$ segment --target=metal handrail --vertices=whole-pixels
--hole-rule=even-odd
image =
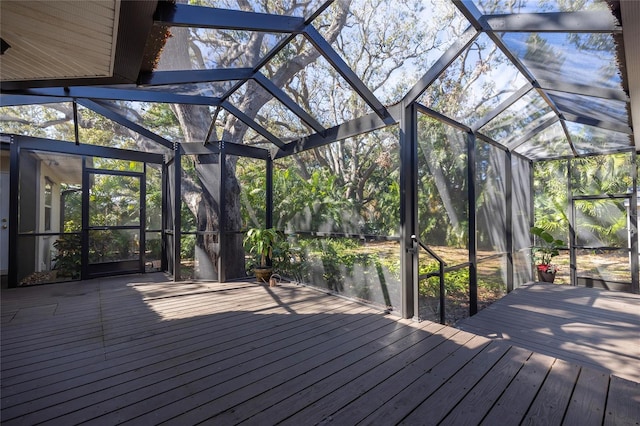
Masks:
[[[447,264],[445,261],[432,250],[418,239],[416,235],[411,235],[411,239],[416,243],[437,261],[439,265],[439,292],[440,314],[440,323],[445,325],[445,282],[444,280],[445,268]]]

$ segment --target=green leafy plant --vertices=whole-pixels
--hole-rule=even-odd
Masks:
[[[250,228],[247,233],[243,241],[246,249],[248,246],[249,253],[253,254],[257,258],[259,265],[263,268],[268,266],[273,256],[274,247],[280,242],[280,236],[275,228]]]
[[[80,235],[70,234],[72,235],[64,235],[57,239],[53,244],[54,248],[57,250],[57,254],[52,259],[55,265],[53,269],[56,270],[59,277],[68,277],[72,279],[80,279],[81,257],[80,247],[81,247]]]
[[[535,235],[538,239],[539,246],[534,246],[532,250],[533,254],[533,258],[536,265],[543,266],[543,268],[537,268],[546,272],[551,272],[552,267],[551,262],[554,257],[559,255],[559,249],[564,246],[564,241],[555,238],[547,231],[539,227],[534,226],[530,230],[531,234]]]

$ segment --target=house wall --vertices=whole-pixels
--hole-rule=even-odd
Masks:
[[[40,160],[39,163],[38,186],[35,191],[38,195],[38,232],[43,233],[55,233],[60,232],[60,178],[47,162]],[[35,269],[37,272],[50,270],[52,266],[51,260],[55,255],[55,249],[52,244],[57,240],[57,236],[44,236],[37,238],[38,249],[36,253],[36,262]],[[47,178],[52,185],[50,220],[50,229],[46,229],[46,216],[45,189]]]

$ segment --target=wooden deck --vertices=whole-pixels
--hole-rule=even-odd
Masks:
[[[250,283],[166,283],[160,274],[137,276],[2,291],[2,425],[58,424],[198,424],[310,425],[393,424],[524,424],[635,425],[640,417],[640,388],[637,382],[458,329],[427,322],[417,323],[392,317],[378,310],[307,288],[289,285],[271,288]]]
[[[456,327],[483,336],[504,340],[517,346],[610,373],[640,383],[640,295],[580,287],[537,283],[532,285],[523,286],[479,313],[458,323]]]

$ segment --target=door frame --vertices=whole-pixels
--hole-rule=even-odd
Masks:
[[[624,250],[624,248],[619,249],[611,247],[594,247],[578,245],[578,237],[576,207],[576,201],[587,201],[607,200],[611,201],[618,200],[624,200],[631,205],[634,198],[632,193],[628,194],[596,195],[590,195],[574,196],[570,198],[570,216],[571,220],[570,235],[570,261],[571,281],[572,285],[589,287],[602,288],[610,290],[632,292],[637,287],[638,275],[637,271],[634,272],[634,263],[636,271],[638,266],[638,256],[637,229],[633,225],[633,219],[637,220],[637,216],[632,211],[632,209],[627,209],[626,216],[628,227],[627,232],[631,234],[626,249],[629,254],[629,265],[631,269],[631,282],[626,282],[608,281],[604,279],[599,279],[578,276],[577,261],[577,255],[576,251],[580,249],[587,249]]]
[[[144,272],[146,212],[145,204],[146,196],[146,166],[142,172],[123,171],[104,169],[88,168],[85,161],[83,161],[82,208],[82,257],[81,278],[86,279],[121,274],[140,273]],[[89,222],[91,175],[118,176],[132,177],[139,179],[139,220],[137,225],[95,226]],[[89,254],[90,231],[102,231],[114,230],[138,230],[139,240],[138,259],[114,261],[102,264],[90,263]]]

